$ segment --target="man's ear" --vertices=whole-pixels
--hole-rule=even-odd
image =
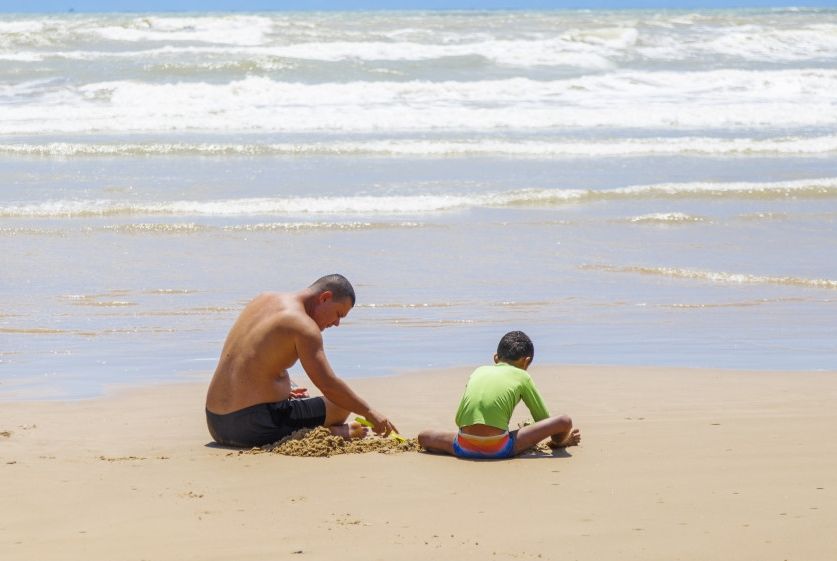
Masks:
[[[496,364],[500,362],[500,359],[498,354],[496,352],[493,356],[494,363]]]
[[[334,292],[326,290],[328,291],[323,291],[319,296],[319,300],[322,304],[323,303],[330,301],[333,297],[333,293]]]
[[[533,357],[529,356],[525,357],[524,358],[523,364],[523,368],[525,371],[529,367],[533,360]]]

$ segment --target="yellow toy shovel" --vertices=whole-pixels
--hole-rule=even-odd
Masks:
[[[357,416],[359,417],[355,417],[355,421],[364,426],[369,428],[373,428],[373,424],[363,417]],[[406,442],[407,438],[404,437],[394,431],[390,433],[389,437],[394,439],[400,442]]]

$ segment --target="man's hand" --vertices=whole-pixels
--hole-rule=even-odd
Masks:
[[[289,399],[297,399],[306,398],[310,397],[307,388],[301,387],[293,387],[290,392]]]
[[[382,414],[374,410],[370,409],[365,418],[373,425],[373,430],[375,433],[386,437],[392,432],[398,433],[397,428]]]

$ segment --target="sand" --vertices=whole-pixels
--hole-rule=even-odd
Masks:
[[[837,373],[778,373],[705,370],[534,365],[531,372],[554,413],[569,413],[583,432],[582,446],[505,461],[475,462],[417,452],[296,457],[272,453],[246,454],[211,444],[203,415],[204,383],[172,384],[112,392],[104,398],[73,402],[0,403],[0,560],[80,560],[416,559],[560,559],[586,561],[673,560],[834,561],[837,549]],[[421,428],[450,428],[457,401],[470,367],[436,372],[352,381],[353,387],[393,419],[403,435],[413,438]],[[514,424],[529,416],[519,407]]]
[[[302,429],[295,432],[278,442],[260,447],[253,448],[243,452],[252,454],[263,453],[272,453],[290,456],[305,457],[328,457],[341,454],[360,454],[374,452],[389,454],[393,453],[418,452],[423,450],[415,438],[399,441],[392,438],[384,438],[373,433],[364,438],[347,439],[333,435],[326,427],[318,427],[313,429]]]

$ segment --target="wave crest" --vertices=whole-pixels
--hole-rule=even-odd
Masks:
[[[837,280],[825,279],[815,279],[787,276],[764,276],[724,272],[718,272],[676,268],[631,266],[593,265],[584,265],[579,268],[590,270],[618,273],[628,273],[644,275],[651,275],[730,284],[771,284],[791,286],[798,286],[816,288],[837,289]]]
[[[658,138],[592,141],[579,139],[549,141],[533,140],[510,141],[496,140],[372,140],[368,141],[296,143],[226,143],[188,142],[105,143],[53,142],[40,144],[26,143],[0,143],[0,154],[49,157],[193,155],[210,156],[347,156],[366,155],[377,156],[458,157],[494,155],[529,157],[569,156],[573,157],[675,155],[761,155],[780,154],[785,156],[824,154],[837,152],[837,136],[827,135],[812,138],[786,137],[765,139],[692,137]]]
[[[252,76],[220,83],[184,81],[169,83],[117,80],[58,87],[53,81],[31,81],[3,87],[0,96],[11,102],[3,105],[0,134],[112,132],[229,131],[309,132],[320,131],[366,132],[433,131],[487,131],[517,129],[545,131],[592,127],[681,130],[704,128],[726,128],[730,130],[833,126],[837,121],[833,108],[833,93],[837,87],[837,70],[831,69],[794,70],[622,71],[553,80],[516,78],[469,81],[360,81],[306,84]],[[688,111],[684,110],[683,100],[689,100]]]
[[[546,206],[612,200],[652,199],[725,198],[747,199],[828,198],[837,197],[837,177],[779,182],[693,183],[673,183],[644,185],[602,190],[580,189],[528,189],[491,193],[401,196],[377,196],[294,197],[225,199],[204,201],[188,200],[161,202],[128,202],[105,199],[87,200],[55,200],[29,204],[13,204],[0,206],[0,217],[65,218],[112,216],[241,216],[326,214],[343,215],[386,214],[395,215],[432,213],[478,207]],[[307,223],[260,226],[260,228],[300,229],[310,227]],[[159,225],[126,225],[124,228],[140,231],[159,228]],[[206,228],[198,225],[187,224],[173,226],[181,229]],[[347,228],[344,223],[336,223],[330,226],[321,224],[317,227]]]

